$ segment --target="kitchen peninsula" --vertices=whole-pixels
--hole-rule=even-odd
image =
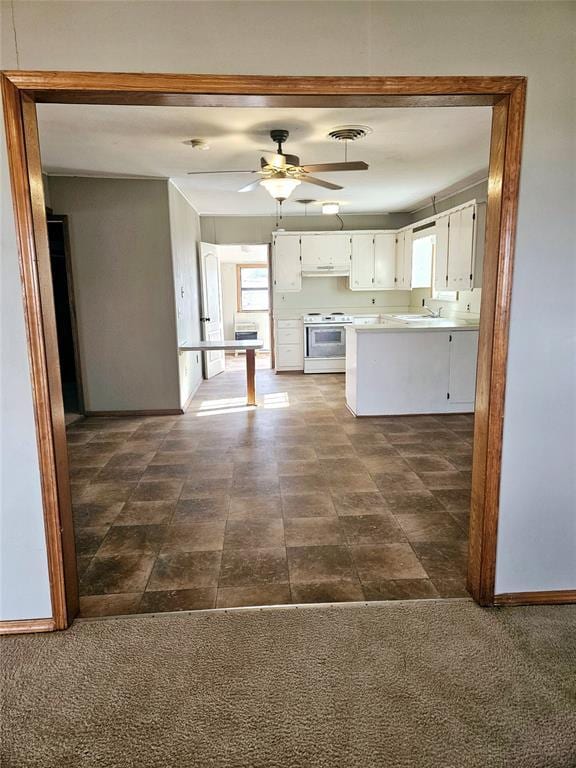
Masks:
[[[346,405],[355,416],[366,416],[474,412],[478,327],[477,321],[441,318],[414,314],[410,315],[383,315],[381,323],[366,325],[352,325],[346,327]]]

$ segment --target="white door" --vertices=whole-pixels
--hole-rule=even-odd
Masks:
[[[435,251],[434,276],[434,287],[436,291],[443,291],[447,290],[448,280],[448,237],[449,229],[448,225],[449,219],[447,215],[436,220],[434,232],[436,236]]]
[[[301,266],[301,256],[300,235],[282,235],[274,237],[273,262],[273,277],[274,287],[276,291],[283,292],[300,291],[302,287]]]
[[[201,316],[202,336],[203,341],[223,341],[223,331],[219,261],[216,251],[216,246],[201,242],[200,247],[201,308],[202,312]],[[225,367],[225,359],[223,350],[204,352],[204,372],[206,378],[210,378],[224,371]]]
[[[352,251],[350,283],[351,290],[361,290],[372,289],[374,286],[374,235],[365,233],[355,233],[351,235],[351,245]]]
[[[395,288],[395,235],[392,233],[377,233],[374,238],[374,287],[383,290],[390,290]]]
[[[474,403],[476,384],[476,372],[478,348],[478,331],[458,331],[450,333],[450,348],[449,391],[451,403]]]

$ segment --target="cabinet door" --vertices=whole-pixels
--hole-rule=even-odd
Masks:
[[[395,279],[394,277],[395,288],[402,290],[403,288],[404,260],[405,236],[406,232],[400,232],[396,234],[395,245]]]
[[[435,249],[434,274],[434,289],[437,291],[447,290],[448,284],[448,252],[449,216],[440,217],[436,222],[434,231],[436,236]]]
[[[301,277],[301,268],[300,237],[297,235],[281,235],[274,238],[274,287],[278,292],[300,291],[302,286]]]
[[[352,257],[351,262],[350,290],[365,290],[374,288],[374,236],[369,233],[353,233],[351,236]]]
[[[325,233],[315,234],[301,234],[301,252],[303,269],[342,268],[349,268],[350,254],[350,237],[348,233]]]
[[[475,400],[477,355],[478,347],[478,331],[455,331],[450,334],[449,391],[451,403],[468,403],[473,404]]]
[[[472,284],[473,266],[474,220],[474,206],[467,207],[449,216],[448,278],[448,290],[469,290]]]
[[[412,231],[406,231],[404,234],[404,253],[402,273],[402,290],[411,290],[412,282]]]
[[[374,287],[383,290],[390,290],[395,288],[395,235],[391,233],[379,233],[374,236]]]

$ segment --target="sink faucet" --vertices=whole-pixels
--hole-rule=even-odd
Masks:
[[[437,311],[432,310],[432,309],[425,304],[423,304],[423,308],[427,310],[433,318],[439,318],[441,317],[441,313],[443,309],[443,306],[440,306]]]

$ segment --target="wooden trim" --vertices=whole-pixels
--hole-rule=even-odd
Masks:
[[[182,415],[184,412],[184,408],[188,405],[194,394],[194,392],[183,408],[169,409],[128,410],[112,410],[90,411],[85,412],[86,417],[150,417],[159,416]]]
[[[241,269],[246,268],[261,268],[264,266],[269,270],[269,263],[267,262],[253,263],[240,263],[236,264],[236,289],[237,309],[237,313],[247,314],[252,313],[264,313],[270,311],[270,273],[269,271],[268,291],[269,308],[265,310],[246,310],[241,308]],[[263,291],[266,289],[262,288],[263,289],[254,289]]]
[[[477,391],[477,427],[475,431],[468,587],[476,600],[483,605],[494,604],[494,577],[509,312],[526,83],[523,77],[279,77],[124,73],[7,72],[2,79],[7,140],[20,258],[38,440],[51,589],[55,628],[66,626],[74,612],[74,587],[65,580],[66,567],[63,540],[69,533],[68,528],[69,496],[66,463],[62,453],[64,429],[61,397],[56,390],[59,379],[54,351],[54,319],[45,271],[45,215],[40,167],[34,102],[173,105],[306,106],[330,106],[347,107],[494,105],[493,119]],[[148,410],[122,413],[122,415],[152,415]],[[160,414],[181,414],[181,409]],[[105,412],[116,417],[119,412]]]
[[[576,603],[576,590],[558,590],[556,591],[522,592],[518,593],[503,593],[494,596],[493,604],[497,606],[545,605],[570,604]]]
[[[54,380],[59,378],[57,349],[54,345],[55,329],[51,292],[41,278],[39,261],[43,254],[45,275],[47,244],[42,177],[32,150],[34,135],[30,131],[30,121],[34,122],[34,114],[27,108],[26,127],[23,111],[23,98],[14,85],[3,76],[1,81],[9,165],[18,245],[34,409],[37,437],[51,599],[54,629],[65,628],[76,612],[78,603],[75,557],[67,580],[64,572],[68,559],[65,555],[61,529],[62,516],[71,529],[71,510],[68,481],[64,482],[64,474],[68,475],[67,460],[60,452],[63,443],[65,450],[65,428],[61,395],[53,389]],[[45,324],[50,307],[53,315],[48,320],[51,329],[45,334]],[[59,477],[65,484],[59,488]],[[41,229],[44,219],[44,236]],[[42,235],[45,241],[42,249]]]
[[[471,509],[469,547],[468,590],[480,605],[491,605],[494,599],[497,537],[499,506],[503,426],[511,294],[526,90],[526,82],[521,82],[510,95],[500,100],[493,110],[492,134],[489,173],[485,248],[480,319]]]
[[[0,621],[0,635],[47,632],[53,631],[58,628],[53,618],[38,618],[40,619],[5,621]]]
[[[243,75],[118,73],[33,71],[6,71],[6,75],[15,86],[38,102],[150,105],[167,106],[241,106],[264,107],[333,106],[348,107],[480,106],[493,105],[501,95],[510,94],[524,79],[520,77],[476,76],[344,77],[324,77],[310,76],[298,77]]]

